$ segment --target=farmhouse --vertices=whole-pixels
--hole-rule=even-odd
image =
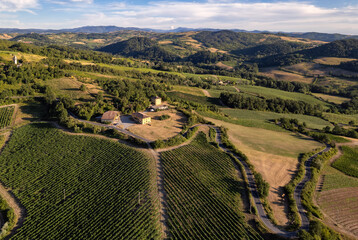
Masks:
[[[146,124],[151,123],[151,117],[143,113],[139,113],[139,112],[137,113],[133,113],[132,116],[134,120],[141,124]]]
[[[117,120],[118,120],[120,115],[118,111],[108,111],[104,113],[101,118],[101,122],[104,123],[112,123]]]
[[[152,97],[151,100],[154,106],[158,106],[162,104],[162,99],[160,97],[156,96],[154,97]]]

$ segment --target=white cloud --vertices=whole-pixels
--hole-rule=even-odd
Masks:
[[[153,1],[144,5],[132,4],[136,1],[120,1],[104,4],[99,1],[87,0],[41,0],[54,3],[62,8],[52,8],[53,11],[66,13],[66,19],[54,19],[50,18],[35,22],[28,21],[24,24],[29,28],[35,25],[38,27],[69,28],[87,25],[113,25],[125,27],[135,27],[148,28],[169,29],[173,26],[179,27],[235,29],[304,32],[313,31],[335,33],[358,34],[358,5],[353,5],[337,8],[326,8],[317,6],[305,1],[261,3],[233,0],[207,0],[207,2]],[[38,5],[38,0],[0,0],[0,11],[3,11],[30,9]]]
[[[351,6],[342,8],[322,8],[306,2],[285,2],[263,3],[242,3],[226,1],[215,2],[211,1],[203,3],[191,2],[151,2],[148,6],[130,5],[121,5],[121,7],[110,9],[104,9],[98,8],[98,11],[83,14],[81,18],[76,21],[77,24],[86,23],[86,25],[111,25],[144,27],[169,29],[174,25],[176,26],[198,28],[234,28],[250,30],[293,31],[303,31],[338,32],[352,34],[358,34],[358,7]]]
[[[29,9],[34,9],[38,7],[38,1],[36,0],[0,0],[0,11],[16,12],[19,11],[28,11],[33,12]]]

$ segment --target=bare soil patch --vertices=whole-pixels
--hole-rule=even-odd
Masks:
[[[319,205],[325,213],[330,220],[339,228],[353,235],[358,239],[358,188],[342,188],[332,190],[324,191],[320,194],[317,201]]]
[[[182,130],[183,125],[187,120],[186,116],[182,113],[177,111],[174,108],[169,110],[162,111],[156,112],[149,112],[145,114],[149,115],[152,119],[151,124],[147,125],[143,125],[137,124],[132,126],[128,128],[129,131],[140,136],[150,140],[167,139],[176,135]],[[159,120],[159,117],[166,114],[170,116],[170,118],[165,120]]]

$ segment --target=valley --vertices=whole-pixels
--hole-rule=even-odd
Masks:
[[[0,181],[23,210],[21,217],[3,193],[1,196],[0,217],[2,230],[0,237],[14,239],[69,239],[75,236],[81,238],[162,239],[238,239],[317,238],[340,239],[356,235],[355,194],[357,170],[355,161],[356,149],[350,146],[341,146],[344,154],[331,165],[329,160],[332,152],[345,141],[358,139],[358,86],[356,69],[358,40],[351,39],[328,42],[263,33],[249,33],[229,31],[193,31],[178,33],[161,33],[136,30],[123,30],[110,33],[9,33],[0,40]],[[331,202],[332,196],[338,196],[339,201],[353,203],[350,208],[339,209],[339,204]],[[293,181],[296,198],[292,199],[288,187]],[[303,179],[306,171],[312,171],[312,176]],[[320,186],[312,193],[312,186]]]

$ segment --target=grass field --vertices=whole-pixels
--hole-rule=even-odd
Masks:
[[[323,170],[322,175],[324,179],[322,190],[322,191],[326,191],[335,189],[353,187],[358,187],[358,179],[354,177],[348,176],[343,173],[340,171],[330,166],[326,166]]]
[[[242,92],[252,94],[252,95],[263,96],[266,98],[279,98],[293,100],[301,101],[312,104],[318,104],[328,108],[329,104],[320,100],[319,100],[313,96],[301,93],[283,91],[281,90],[271,88],[267,88],[258,86],[244,85],[240,85],[236,87]]]
[[[173,100],[182,100],[191,102],[196,103],[198,103],[202,105],[218,105],[219,103],[218,99],[213,97],[199,96],[181,92],[173,91],[169,92],[167,92],[167,95]]]
[[[342,62],[346,62],[355,60],[357,59],[348,58],[344,58],[328,57],[323,57],[321,58],[315,59],[314,62],[317,63],[327,65],[338,65]]]
[[[77,100],[81,98],[86,99],[94,99],[91,95],[91,93],[95,94],[99,92],[99,87],[89,84],[85,84],[87,88],[87,91],[82,91],[81,92],[80,87],[83,83],[82,83],[78,81],[74,78],[61,78],[57,79],[52,79],[46,82],[50,87],[52,87],[57,94],[65,95]]]
[[[205,96],[205,95],[202,90],[202,89],[196,87],[192,87],[182,86],[175,85],[174,87],[173,85],[173,90],[177,92],[180,92],[193,95],[198,96]]]
[[[328,113],[324,112],[323,115],[324,118],[331,122],[336,123],[348,124],[350,121],[354,121],[357,125],[358,121],[358,114],[348,115],[342,114]]]
[[[200,133],[193,142],[186,146],[170,151],[161,153],[164,170],[165,189],[167,194],[167,199],[169,219],[168,225],[172,239],[261,239],[259,235],[253,231],[253,229],[246,225],[241,212],[239,208],[240,204],[240,192],[244,191],[243,180],[239,179],[234,166],[230,157],[207,142],[205,134]]]
[[[313,95],[326,101],[337,104],[341,104],[342,103],[350,100],[351,99],[337,96],[323,94],[317,93],[313,93]]]
[[[282,198],[283,188],[291,179],[294,173],[297,169],[298,161],[298,157],[300,153],[308,152],[323,145],[303,136],[286,131],[279,132],[260,128],[248,127],[208,118],[205,118],[219,126],[223,126],[227,128],[230,141],[249,158],[250,162],[254,165],[256,170],[261,173],[264,179],[270,183],[270,190],[268,199],[273,210],[273,214],[279,225],[285,226],[288,222],[285,208],[284,199]]]
[[[277,68],[269,68],[265,69],[262,69],[262,73],[261,71],[260,74],[266,76],[273,78],[277,80],[283,81],[294,82],[300,82],[304,83],[311,84],[313,80],[313,77],[308,77],[302,76],[302,75],[284,71]]]
[[[283,117],[288,118],[294,118],[301,122],[305,122],[309,128],[314,128],[321,129],[327,126],[333,126],[329,122],[317,117],[310,116],[306,115],[296,114],[283,114],[271,112],[255,111],[245,110],[241,109],[221,108],[222,112],[233,118],[236,118],[240,120],[247,120],[253,122],[257,122],[257,127],[260,127],[262,124],[271,122],[273,120],[278,119]]]
[[[14,106],[11,106],[7,107],[0,107],[0,129],[6,127],[10,125],[11,123],[15,108]]]
[[[337,169],[350,176],[357,177],[358,179],[358,147],[354,147],[342,146],[343,155],[332,164],[333,167]]]
[[[18,60],[22,59],[28,62],[38,62],[46,57],[33,54],[24,53],[20,52],[4,51],[0,51],[0,57],[1,57],[7,61],[12,61],[13,57],[13,55],[16,55]]]
[[[51,127],[51,125],[38,123],[24,126],[15,130],[9,142],[4,149],[0,156],[1,181],[12,190],[15,195],[26,209],[27,215],[23,225],[11,239],[158,239],[159,237],[157,205],[153,199],[152,191],[155,187],[155,179],[150,166],[152,161],[145,154],[117,142],[108,140],[91,137],[69,135]]]

